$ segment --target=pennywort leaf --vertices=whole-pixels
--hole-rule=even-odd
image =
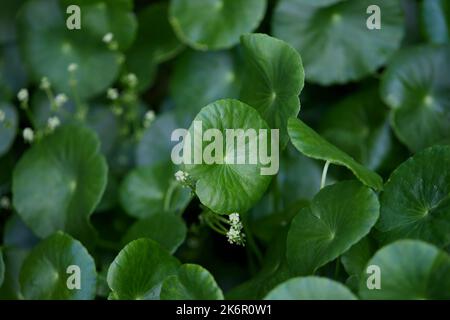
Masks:
[[[257,140],[260,149],[263,138],[252,139],[251,131],[257,136],[261,129],[266,131],[267,146],[274,146],[269,144],[272,137],[267,124],[255,109],[237,100],[221,100],[204,107],[196,117],[189,129],[189,139],[184,139],[183,152],[183,158],[187,150],[192,150],[188,158],[189,164],[185,163],[186,170],[196,181],[196,193],[203,204],[218,213],[244,212],[251,208],[261,197],[271,181],[272,176],[262,174],[264,170],[262,162],[257,159],[254,163],[250,163],[250,155],[254,156],[251,150]],[[210,129],[214,130],[209,132],[213,135],[209,141],[202,140],[202,133]],[[195,164],[197,158],[196,154],[213,163],[209,164],[203,160],[199,164]],[[242,130],[240,131],[231,131],[237,134],[241,132],[240,139],[235,135],[227,135],[230,129]],[[198,138],[202,145],[200,153],[198,147]],[[276,159],[273,159],[271,165],[276,165]],[[276,152],[271,154],[276,156]]]
[[[372,73],[386,62],[400,45],[404,33],[402,9],[399,1],[391,1],[377,2],[378,9],[382,14],[382,25],[380,29],[371,30],[367,25],[367,21],[370,15],[365,14],[368,8],[375,3],[370,0],[341,0],[333,1],[289,0],[281,0],[276,7],[272,23],[273,32],[275,36],[286,41],[291,44],[302,54],[307,80],[324,85],[348,82],[354,80],[358,80]]]
[[[21,291],[25,299],[48,300],[56,299],[61,300],[71,299],[72,300],[86,300],[95,298],[96,286],[96,270],[94,261],[82,244],[68,235],[61,232],[58,232],[44,240],[35,247],[24,261],[20,274],[20,279]]]
[[[285,146],[289,140],[286,130],[288,117],[297,117],[300,110],[300,103],[299,96],[304,84],[304,72],[301,58],[294,48],[282,41],[272,37],[262,34],[249,34],[241,37],[241,43],[244,50],[246,62],[246,70],[241,93],[241,100],[257,109],[262,116],[267,122],[271,128],[276,128],[280,129],[281,145]]]
[[[370,189],[355,181],[345,181],[323,188],[313,199],[310,206],[302,209],[292,221],[287,238],[287,258],[292,271],[299,275],[308,275],[314,273],[318,268],[340,256],[367,234],[377,221],[379,214],[379,204],[376,194]]]
[[[185,264],[180,267],[177,274],[167,277],[164,281],[161,290],[161,300],[222,300],[224,299],[222,291],[218,286],[212,275],[205,269],[199,265],[189,264]]]
[[[77,125],[69,125],[60,128],[27,151],[17,164],[13,173],[13,204],[19,215],[35,234],[42,238],[47,237],[57,231],[62,230],[84,241],[92,240],[93,235],[89,220],[90,216],[99,202],[106,187],[107,173],[107,167],[105,159],[99,152],[99,142],[97,137],[90,129]]]
[[[171,0],[170,5],[170,21],[177,35],[182,41],[196,49],[203,50],[215,50],[229,48],[238,43],[240,35],[254,30],[259,24],[264,16],[267,4],[267,0]]]
[[[123,182],[120,188],[120,200],[122,205],[128,214],[134,217],[142,219],[150,217],[158,213],[178,213],[184,209],[191,199],[190,191],[175,181],[174,175],[174,171],[171,164],[163,163],[138,168],[130,172]]]
[[[186,225],[181,217],[170,212],[164,213],[157,213],[145,219],[138,221],[131,226],[125,234],[122,242],[126,244],[134,240],[142,238],[149,238],[159,243],[164,248],[171,253],[175,252],[185,239],[187,231]]]
[[[359,294],[362,298],[367,299],[408,300],[414,299],[418,300],[429,299],[450,299],[450,258],[448,254],[429,244],[415,240],[401,240],[384,247],[377,252],[368,263],[367,266],[376,271],[372,272],[365,272],[361,278]],[[381,277],[381,285],[379,288],[370,290],[368,285],[376,285],[376,282],[372,278],[376,276]]]
[[[385,102],[392,110],[391,120],[394,131],[399,139],[411,150],[415,152],[438,143],[449,141],[450,137],[450,101],[449,97],[450,87],[450,80],[446,71],[450,66],[450,46],[421,46],[402,51],[396,55],[383,76],[381,87],[381,95]]]
[[[381,199],[381,206],[380,219],[376,227],[381,231],[380,238],[386,242],[390,242],[400,239],[407,238],[418,239],[432,243],[440,247],[444,247],[450,244],[450,235],[448,231],[450,227],[450,172],[445,169],[449,167],[450,159],[450,146],[436,146],[427,149],[417,154],[399,166],[392,174],[386,184]]]
[[[300,277],[291,279],[275,287],[265,298],[267,300],[356,300],[356,298],[350,290],[338,282],[325,278],[310,276],[312,277]]]
[[[176,274],[180,263],[156,242],[150,239],[143,238],[133,241],[123,248],[111,265],[108,271],[107,280],[109,286],[115,299],[136,300],[152,300],[159,299],[162,283],[166,277]]]
[[[291,117],[288,122],[288,132],[294,146],[305,155],[312,158],[327,161],[331,163],[347,167],[347,168],[353,172],[358,179],[366,185],[376,190],[381,190],[383,186],[382,178],[377,174],[367,169],[357,162],[351,157],[324,139],[317,133],[300,120]]]

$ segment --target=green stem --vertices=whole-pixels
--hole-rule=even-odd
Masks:
[[[251,231],[248,227],[246,222],[243,221],[244,231],[246,235],[248,244],[249,244],[249,248],[252,250],[256,257],[259,264],[260,265],[262,265],[263,260],[263,256],[254,239]]]
[[[44,89],[44,90],[46,94],[51,106],[51,110],[53,111],[57,111],[57,107],[55,99],[53,92],[50,88],[49,88]]]
[[[74,101],[75,101],[76,113],[76,117],[80,119],[80,120],[84,120],[85,116],[85,112],[83,103],[82,102],[78,92],[77,80],[72,76],[71,76],[70,80],[69,80],[72,93]]]
[[[173,196],[173,194],[177,185],[177,183],[173,181],[172,181],[169,187],[165,197],[164,200],[164,204],[163,206],[164,212],[168,212],[170,208],[170,204]]]
[[[323,169],[321,181],[321,188],[320,186],[321,190],[325,185],[326,183],[326,179],[328,170],[330,163],[331,162],[327,161],[326,162]]]

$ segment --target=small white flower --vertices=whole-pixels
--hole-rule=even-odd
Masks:
[[[231,244],[244,245],[245,243],[245,234],[242,233],[240,229],[237,229],[232,226],[227,233],[228,242]]]
[[[27,89],[22,89],[18,92],[17,97],[20,102],[24,102],[28,101],[29,97],[29,93]]]
[[[107,95],[108,99],[113,100],[117,100],[119,96],[119,94],[118,90],[114,88],[110,88],[109,90],[108,88]]]
[[[52,131],[59,127],[61,123],[59,118],[55,116],[50,118],[49,118],[47,122],[48,128]]]
[[[6,196],[2,196],[4,197],[1,197],[0,202],[0,208],[7,210],[10,209],[11,205],[10,199]]]
[[[23,137],[26,143],[32,143],[34,139],[34,131],[30,128],[25,128],[23,131]]]
[[[61,107],[62,106],[68,101],[68,97],[64,94],[58,94],[55,98],[55,102],[57,106],[57,107]]]
[[[6,116],[5,112],[1,109],[0,110],[0,123],[4,122],[6,118]]]
[[[78,70],[78,65],[75,63],[71,63],[68,67],[68,71],[72,73]]]
[[[229,215],[229,219],[231,224],[233,225],[237,225],[240,224],[240,217],[238,213],[233,213]]]
[[[130,73],[125,77],[125,81],[129,86],[133,88],[137,86],[138,82],[138,79],[136,75],[132,73]]]
[[[111,33],[106,33],[108,34],[105,34],[102,41],[107,44],[111,43],[113,41],[114,37],[115,36]]]
[[[147,111],[144,117],[144,126],[145,128],[149,128],[154,121],[156,116],[155,117],[155,112],[152,110],[148,111]]]
[[[189,175],[188,173],[180,170],[176,172],[175,175],[176,180],[180,182],[186,182],[187,179]]]
[[[146,112],[145,116],[145,120],[148,121],[154,121],[155,117],[155,112],[153,110],[149,110],[151,111]]]
[[[46,77],[45,77],[41,79],[40,88],[44,90],[50,89],[51,88],[51,84],[48,78]]]

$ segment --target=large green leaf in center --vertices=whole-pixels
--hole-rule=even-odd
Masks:
[[[262,165],[258,154],[256,164],[250,164],[250,139],[244,139],[244,144],[240,145],[237,139],[226,139],[228,129],[255,130],[258,135],[260,129],[270,130],[267,124],[255,109],[237,100],[221,100],[204,107],[194,120],[194,123],[189,130],[191,138],[191,162],[193,162],[195,149],[194,143],[195,129],[195,121],[201,121],[204,134],[207,129],[216,129],[223,136],[223,151],[221,163],[206,164],[204,160],[202,164],[186,164],[186,170],[197,180],[196,192],[203,204],[218,213],[244,212],[251,208],[261,197],[271,181],[272,175],[262,175],[261,169],[268,166]],[[202,141],[203,155],[211,141]],[[237,164],[238,158],[245,155],[246,159],[246,164]],[[268,148],[270,148],[270,132],[266,130]],[[184,153],[188,145],[188,140],[185,140]],[[261,145],[258,138],[258,152]],[[245,151],[239,155],[239,151]]]

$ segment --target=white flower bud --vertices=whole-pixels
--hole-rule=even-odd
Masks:
[[[180,170],[176,172],[175,175],[176,180],[180,182],[186,182],[186,181],[188,178],[189,174],[186,172]]]
[[[111,33],[106,33],[108,34],[105,34],[102,41],[107,44],[111,43],[113,41],[114,37],[115,36]]]
[[[22,89],[18,92],[17,97],[20,102],[24,102],[28,101],[29,97],[29,93],[27,89]]]
[[[59,118],[55,116],[48,119],[47,124],[48,128],[52,131],[59,127],[61,123]]]
[[[5,114],[4,110],[0,109],[0,123],[4,122],[6,118],[6,114]]]
[[[23,131],[23,137],[26,143],[32,143],[34,140],[34,131],[30,128],[25,128]]]
[[[125,77],[125,81],[128,85],[129,86],[133,88],[137,86],[138,84],[138,79],[136,75],[132,73],[130,73]]]
[[[64,94],[58,94],[55,98],[55,102],[57,106],[57,107],[61,107],[62,106],[68,101],[68,97]]]
[[[42,90],[46,90],[51,88],[51,84],[48,78],[46,77],[45,77],[41,79],[40,87]]]
[[[78,70],[78,65],[74,63],[72,63],[68,66],[68,70],[71,74],[72,73]]]
[[[118,90],[114,88],[110,88],[109,90],[108,88],[107,94],[107,98],[111,100],[117,100],[119,96]]]
[[[0,198],[0,208],[7,210],[11,208],[11,204],[10,199],[6,196],[4,196]]]

